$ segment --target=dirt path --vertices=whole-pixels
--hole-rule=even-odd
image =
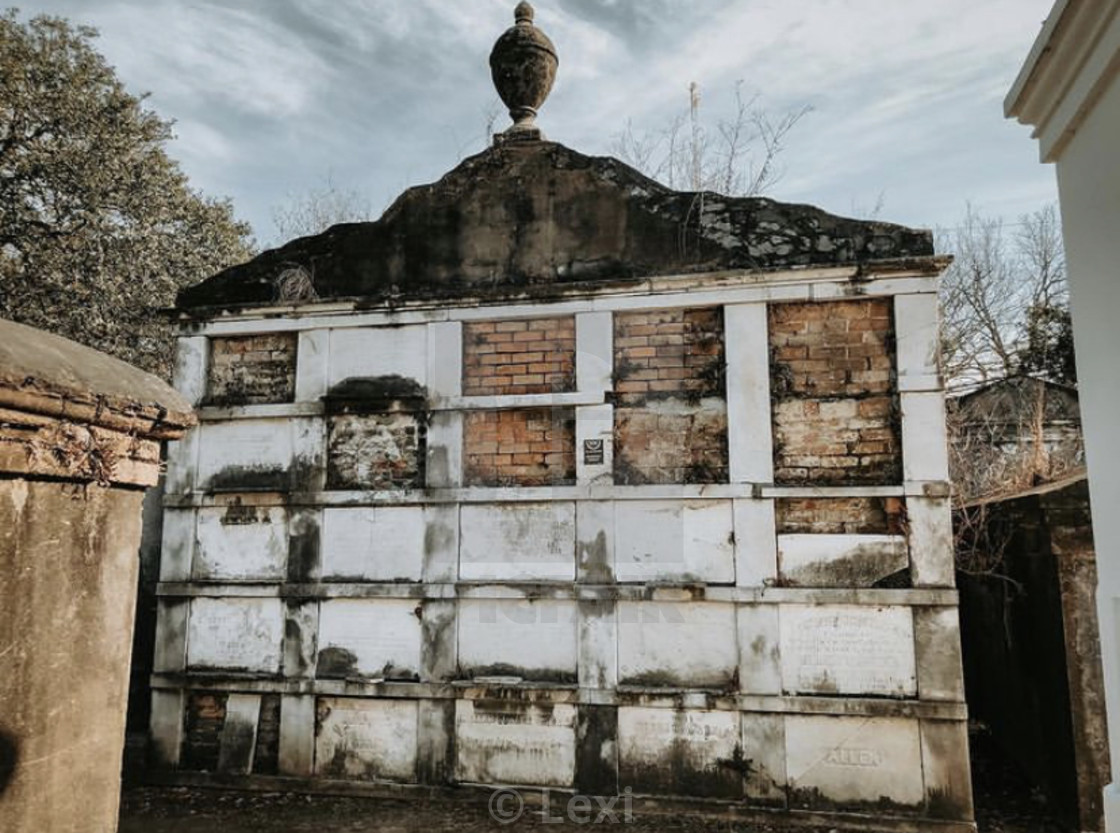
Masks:
[[[486,807],[467,802],[425,801],[390,801],[281,794],[252,794],[177,788],[142,788],[125,790],[122,802],[120,833],[312,833],[480,833],[484,831],[512,831],[543,830],[559,832],[611,828],[617,825],[595,825],[566,822],[546,822],[540,811],[526,810],[515,823],[503,825],[491,817]],[[787,833],[785,828],[739,824],[721,820],[685,817],[649,816],[634,818],[632,824],[617,824],[618,829],[643,833]],[[797,833],[828,833],[828,828],[798,829]]]
[[[617,825],[592,825],[553,821],[547,823],[539,810],[526,809],[515,823],[502,825],[491,816],[486,807],[472,802],[428,801],[397,801],[280,794],[265,794],[177,788],[131,788],[123,792],[120,833],[346,833],[481,833],[485,831],[554,831],[558,833],[595,828],[612,828]],[[629,824],[618,824],[617,829],[644,833],[830,833],[829,828],[786,828],[695,817],[639,815]],[[1003,807],[980,806],[978,814],[980,833],[1069,833],[1065,828],[1048,818],[1044,809],[1020,798]]]

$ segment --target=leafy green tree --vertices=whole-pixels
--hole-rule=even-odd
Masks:
[[[0,11],[0,316],[59,333],[167,377],[172,367],[173,343],[171,327],[160,311],[172,305],[177,291],[251,255],[250,227],[234,218],[231,204],[199,195],[164,148],[173,137],[171,124],[143,105],[144,98],[130,95],[92,44],[98,33],[56,17],[40,16],[21,23],[16,10]]]

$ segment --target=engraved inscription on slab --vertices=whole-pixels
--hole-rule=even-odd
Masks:
[[[277,599],[219,599],[199,598],[192,601],[188,645],[188,662],[191,667],[269,673],[278,673],[280,665],[280,651],[283,632],[282,603]]]
[[[492,703],[486,702],[458,701],[456,712],[457,778],[466,783],[516,783],[536,786],[569,787],[574,780],[576,707],[564,704],[549,704],[547,708],[531,704],[505,701]]]
[[[877,608],[853,606],[814,607],[793,605],[781,609],[781,647],[784,690],[789,693],[842,694],[867,694],[889,696],[910,696],[916,694],[916,681],[912,615],[909,607]]]
[[[917,806],[924,800],[919,723],[909,719],[796,715],[788,718],[786,724],[787,768],[791,791],[790,802],[793,807],[813,806],[821,798],[838,803],[877,803],[886,799],[900,806]]]
[[[409,783],[414,781],[417,759],[418,701],[363,700],[342,698],[321,698],[318,702],[318,730],[316,734],[316,770],[319,775],[350,780],[389,780]]]

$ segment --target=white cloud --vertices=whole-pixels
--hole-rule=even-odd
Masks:
[[[1027,131],[1003,120],[1000,104],[1052,0],[943,0],[924,4],[877,0],[537,0],[537,21],[556,42],[561,56],[560,79],[540,121],[549,136],[589,153],[608,153],[612,136],[629,120],[655,128],[687,105],[687,85],[694,80],[703,84],[705,114],[714,119],[729,105],[734,82],[742,78],[776,112],[808,102],[816,108],[794,133],[784,160],[788,172],[774,195],[847,213],[854,203],[869,206],[885,191],[885,217],[917,225],[948,224],[968,199],[1014,216],[1053,196],[1052,172],[1037,164]],[[50,11],[95,24],[103,31],[100,47],[134,91],[152,90],[154,107],[180,122],[174,149],[198,187],[229,196],[268,238],[271,205],[289,191],[320,180],[329,171],[352,187],[368,189],[375,204],[386,204],[404,185],[435,179],[463,154],[483,148],[483,113],[494,100],[486,58],[495,39],[512,21],[513,0],[448,3],[421,0],[25,0],[24,12]]]

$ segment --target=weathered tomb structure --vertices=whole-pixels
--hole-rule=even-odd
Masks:
[[[0,319],[0,661],[0,829],[7,833],[61,832],[114,833],[117,829],[123,740],[138,567],[137,557],[145,489],[156,485],[161,465],[160,442],[178,438],[196,421],[188,404],[165,382],[102,353],[63,338],[13,322]]]
[[[494,57],[495,76],[518,124],[435,184],[408,190],[377,222],[345,225],[288,244],[183,293],[178,387],[200,407],[201,427],[175,447],[168,475],[152,734],[161,763],[181,782],[466,788],[506,785],[728,806],[739,810],[863,814],[884,826],[971,830],[971,805],[938,354],[937,278],[943,268],[927,232],[834,217],[811,207],[668,190],[615,160],[589,157],[544,139],[530,121],[550,83],[555,62],[524,3]]]

